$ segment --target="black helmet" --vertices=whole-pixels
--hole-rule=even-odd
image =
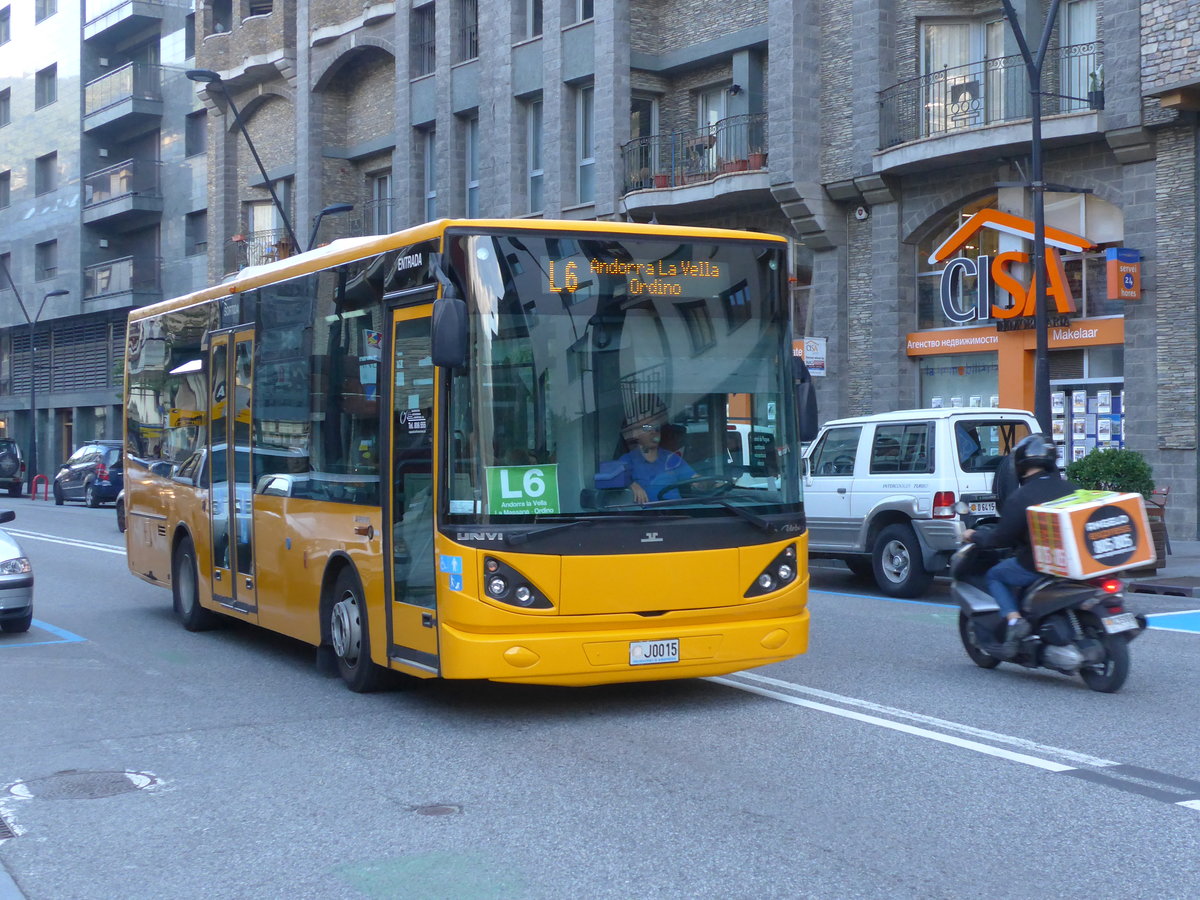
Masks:
[[[1013,452],[1013,458],[1015,467],[1019,476],[1024,477],[1027,469],[1033,467],[1043,468],[1051,472],[1057,471],[1057,448],[1049,436],[1039,433],[1035,433],[1027,436],[1018,442]]]

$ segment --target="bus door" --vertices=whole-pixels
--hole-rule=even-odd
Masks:
[[[257,608],[254,578],[253,530],[251,524],[253,485],[250,453],[251,441],[251,392],[254,334],[253,329],[241,329],[215,335],[211,338],[209,353],[211,425],[209,431],[209,456],[210,460],[209,499],[212,557],[212,592],[216,601],[236,611],[255,614]]]
[[[392,464],[387,501],[390,512],[391,644],[389,655],[395,660],[432,673],[438,673],[437,613],[434,550],[435,429],[434,424],[435,370],[431,360],[430,304],[393,311],[391,380],[392,406],[390,443]]]

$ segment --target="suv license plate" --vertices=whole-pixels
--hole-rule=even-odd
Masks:
[[[638,665],[662,663],[674,663],[679,661],[679,639],[667,639],[666,640],[638,641],[630,642],[629,649],[629,659],[630,665]]]
[[[969,509],[970,513],[975,515],[988,514],[995,514],[996,510],[996,504],[992,501],[969,502]]]
[[[1138,628],[1139,626],[1134,614],[1128,613],[1122,613],[1117,615],[1103,618],[1102,621],[1107,633],[1111,634],[1118,633]]]

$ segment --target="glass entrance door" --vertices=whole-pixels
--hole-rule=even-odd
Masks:
[[[392,610],[392,656],[402,662],[434,673],[438,671],[437,611],[434,516],[436,439],[434,416],[435,369],[430,356],[430,305],[394,311],[393,320],[391,382],[392,386],[391,449],[393,468],[390,481]],[[448,573],[450,590],[454,590],[456,576],[461,590],[462,571]]]

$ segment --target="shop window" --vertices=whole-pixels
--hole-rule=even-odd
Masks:
[[[998,355],[995,351],[924,357],[920,363],[920,391],[923,407],[938,408],[995,407],[999,405],[999,374]]]

